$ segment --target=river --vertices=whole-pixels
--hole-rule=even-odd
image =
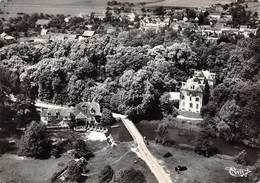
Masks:
[[[260,150],[258,149],[249,148],[243,145],[239,144],[233,145],[235,144],[229,144],[225,143],[220,139],[215,139],[213,140],[215,145],[219,150],[221,155],[222,154],[233,156],[237,154],[244,149],[247,151],[250,164],[253,164],[259,157],[260,159]],[[173,129],[169,129],[169,139],[175,141],[176,145],[181,144],[185,144],[195,146],[196,142],[196,138],[198,137],[198,132],[185,130]],[[159,123],[140,123],[136,124],[136,126],[139,130],[142,135],[147,137],[148,140],[155,140],[156,134],[155,130],[156,131],[158,124]],[[121,142],[126,142],[131,141],[133,140],[127,130],[122,123],[118,123],[119,127],[115,128],[112,128],[111,133],[114,139],[115,140]]]

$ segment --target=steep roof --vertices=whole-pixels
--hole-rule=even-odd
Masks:
[[[95,111],[95,115],[97,116],[101,116],[100,107],[100,105],[96,102],[91,102],[92,109]]]
[[[208,80],[214,80],[215,74],[216,73],[211,73],[211,72],[207,70],[204,70],[200,71],[195,71],[194,76],[195,77],[203,77]]]
[[[44,109],[41,114],[42,117],[56,116],[57,114],[57,113],[63,117],[69,117],[71,113],[74,113],[74,110],[72,109]]]
[[[191,79],[188,79],[184,86],[182,86],[181,90],[185,90],[197,92],[203,92],[203,90],[199,84],[198,82],[194,81],[194,78],[189,78]]]
[[[93,36],[95,32],[96,31],[91,31],[87,30],[83,32],[85,33],[82,34],[82,36],[89,37]]]
[[[94,115],[97,116],[101,116],[100,107],[100,106],[97,102],[91,101],[93,102],[83,102],[79,103],[76,107],[78,110],[83,112],[86,111],[90,112],[90,110],[94,110]]]
[[[35,24],[38,25],[48,25],[50,22],[50,20],[48,19],[38,19]]]
[[[75,119],[87,119],[90,118],[86,115],[82,113],[84,112],[80,112],[80,113],[76,115]]]
[[[1,36],[0,34],[1,38],[3,38],[8,35],[4,32],[2,34],[1,32]]]

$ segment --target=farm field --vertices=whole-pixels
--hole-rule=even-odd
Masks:
[[[17,12],[30,13],[43,13],[54,14],[77,15],[80,13],[89,13],[94,12],[98,14],[104,14],[108,0],[50,0],[52,1],[46,0],[11,0],[7,3],[0,3],[0,8],[5,12],[9,12],[8,16],[15,16]],[[146,2],[148,6],[174,6],[197,7],[203,7],[208,6],[212,4],[219,3],[229,3],[234,0],[187,0],[183,1],[175,0],[117,0],[123,2],[130,2],[135,3]]]
[[[224,4],[233,2],[235,0],[182,0],[184,1],[176,0],[164,0],[163,2],[149,3],[148,7],[149,6],[171,6],[188,7],[205,7],[209,6],[213,4],[219,3]]]
[[[10,12],[8,16],[12,16],[17,15],[15,14],[19,12],[28,13],[41,13],[56,14],[77,15],[80,13],[89,13],[94,12],[98,14],[103,14],[105,11],[108,0],[50,0],[12,0],[7,3],[0,3],[0,9],[2,9],[6,12]],[[124,2],[129,2],[129,1],[133,3],[146,2],[152,3],[153,2],[158,2],[158,0],[119,0],[117,1]]]

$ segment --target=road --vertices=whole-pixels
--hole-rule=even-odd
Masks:
[[[119,118],[120,118],[132,137],[137,146],[137,154],[148,166],[158,181],[160,183],[172,183],[172,181],[169,174],[165,172],[165,171],[162,166],[158,163],[158,161],[151,153],[148,149],[144,141],[143,137],[132,121],[131,121],[124,115],[113,113],[113,117],[118,119]],[[40,101],[36,101],[35,106],[41,108],[64,109],[69,107],[45,103]]]
[[[117,114],[113,113],[113,117],[116,118],[120,118],[133,138],[137,146],[137,153],[143,161],[145,161],[148,166],[156,178],[159,183],[172,183],[172,181],[169,174],[165,172],[163,168],[158,162],[158,161],[151,153],[148,149],[144,141],[143,137],[138,130],[132,121],[128,120],[126,116],[119,114]]]
[[[35,106],[39,108],[44,108],[59,109],[65,109],[70,107],[64,106],[51,104],[39,101],[38,99],[36,102],[35,100]]]

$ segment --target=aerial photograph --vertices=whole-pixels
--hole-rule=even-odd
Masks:
[[[260,183],[260,0],[0,0],[0,183]]]

